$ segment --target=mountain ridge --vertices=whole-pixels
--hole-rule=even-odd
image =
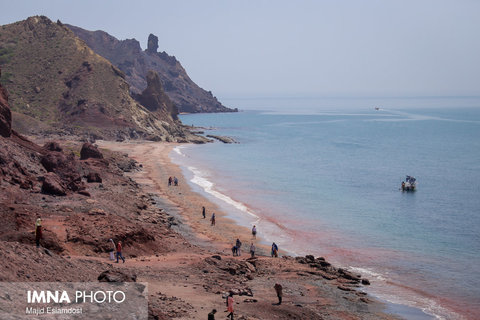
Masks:
[[[207,91],[201,88],[191,80],[187,73],[179,61],[173,56],[168,55],[165,51],[161,52],[157,52],[158,46],[158,37],[152,34],[149,35],[147,48],[143,51],[138,41],[134,39],[119,40],[106,32],[101,30],[93,31],[89,31],[73,25],[66,24],[77,36],[86,42],[88,46],[96,52],[110,61],[126,74],[126,79],[130,85],[133,94],[140,94],[147,86],[147,75],[149,71],[154,71],[158,73],[160,80],[165,91],[170,98],[177,106],[180,112],[194,113],[205,112],[235,112],[239,109],[231,109],[224,106],[213,95],[211,91]]]
[[[21,21],[0,27],[0,59],[3,71],[0,80],[8,90],[13,117],[13,127],[25,130],[24,134],[49,133],[83,136],[95,139],[123,140],[128,139],[146,139],[158,141],[199,142],[199,138],[194,136],[177,120],[170,116],[170,112],[154,114],[132,98],[123,72],[103,57],[97,54],[82,40],[75,36],[73,32],[59,21],[55,23],[44,16],[34,16]],[[28,119],[42,123],[39,127],[25,125],[19,122]]]

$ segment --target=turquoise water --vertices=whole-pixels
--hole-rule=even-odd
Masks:
[[[275,112],[251,110],[233,114],[182,115],[182,123],[208,128],[207,134],[231,136],[240,143],[228,145],[219,142],[200,146],[188,146],[177,148],[172,156],[175,161],[182,165],[195,190],[205,193],[220,204],[240,223],[246,225],[257,224],[260,236],[267,242],[275,241],[284,249],[293,254],[314,253],[362,274],[373,283],[368,292],[388,301],[422,309],[427,313],[445,319],[480,319],[480,266],[480,108],[379,108],[357,106],[349,108],[349,100],[340,108],[315,108],[315,100],[304,103],[290,99],[286,101],[237,101],[237,108],[279,106]],[[418,189],[415,193],[403,193],[398,189],[407,174],[417,177]]]

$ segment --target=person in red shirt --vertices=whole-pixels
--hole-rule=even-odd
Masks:
[[[117,248],[116,256],[117,258],[116,264],[117,263],[119,262],[119,258],[121,258],[124,264],[125,262],[125,260],[122,254],[122,245],[121,241],[118,241]]]
[[[234,305],[233,294],[230,292],[229,296],[227,298],[227,311],[230,313],[227,316],[228,319],[230,317],[231,320],[233,320]]]

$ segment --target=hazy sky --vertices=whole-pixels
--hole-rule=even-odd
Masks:
[[[332,96],[417,96],[480,95],[480,0],[405,0],[391,1],[385,0],[277,1],[230,1],[226,0],[206,1],[101,1],[32,0],[26,1],[0,0],[0,25],[22,20],[33,15],[41,15],[90,30],[103,30],[119,39],[136,38],[145,49],[148,34],[153,33],[159,37],[159,49],[177,57],[195,82],[220,97],[299,95]]]

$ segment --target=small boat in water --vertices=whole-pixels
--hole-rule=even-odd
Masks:
[[[414,177],[407,175],[405,181],[402,181],[401,188],[402,191],[415,191],[416,189],[416,180]]]

